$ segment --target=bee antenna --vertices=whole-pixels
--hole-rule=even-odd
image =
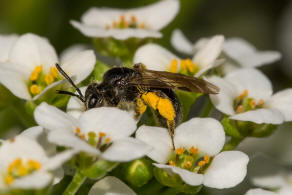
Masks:
[[[83,97],[83,96],[78,95],[80,94],[75,94],[71,92],[67,91],[60,90],[56,90],[57,93],[59,94],[63,94],[77,97],[79,99],[83,102],[85,102],[84,98]]]
[[[85,102],[85,99],[80,89],[76,86],[72,80],[60,66],[57,62],[55,65],[58,70],[64,77],[75,89],[79,95],[77,95],[73,93],[66,91],[56,91],[60,94],[65,94],[78,97],[82,102]],[[67,92],[65,93],[62,92]]]

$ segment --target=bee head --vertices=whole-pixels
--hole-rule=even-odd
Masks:
[[[99,84],[95,83],[91,83],[87,88],[85,94],[85,102],[84,102],[87,109],[96,108],[94,107],[99,107],[103,106],[104,100],[104,92],[99,86]]]

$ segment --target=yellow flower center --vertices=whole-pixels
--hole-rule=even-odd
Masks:
[[[141,22],[141,23],[138,22],[136,17],[135,15],[131,15],[128,19],[124,14],[121,14],[119,19],[116,22],[116,20],[106,26],[106,29],[118,29],[135,28],[139,28],[144,29],[145,27],[145,23]]]
[[[58,80],[60,80],[60,77],[58,71],[56,67],[52,67],[50,68],[50,72],[47,74],[44,73],[41,65],[37,66],[36,66],[34,70],[32,72],[29,79],[28,84],[29,92],[30,92],[32,96],[38,95],[43,89],[52,83]]]
[[[193,146],[188,149],[187,149],[184,147],[177,148],[171,155],[169,160],[168,163],[168,164],[172,166],[176,166],[181,168],[186,169],[193,172],[199,173],[203,173],[208,167],[211,161],[211,157],[210,156],[201,154],[198,149]]]
[[[35,160],[29,159],[25,161],[23,159],[19,158],[16,159],[10,163],[4,176],[4,180],[7,185],[9,185],[13,183],[15,179],[17,179],[23,177],[32,173],[40,169],[41,167],[41,163]]]
[[[184,59],[180,60],[180,70],[178,67],[179,64],[178,59],[175,58],[171,61],[169,71],[175,73],[180,73],[186,75],[193,76],[199,71],[199,67],[190,59]]]
[[[257,101],[253,98],[248,97],[248,91],[246,88],[238,97],[237,96],[233,102],[233,107],[236,113],[240,113],[261,108],[263,107],[264,101],[265,100],[261,99]]]

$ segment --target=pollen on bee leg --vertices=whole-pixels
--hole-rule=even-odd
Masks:
[[[176,153],[177,155],[181,155],[185,152],[185,148],[183,146],[182,148],[178,148],[176,149]]]
[[[170,67],[170,72],[176,73],[178,68],[177,64],[178,66],[178,60],[177,59],[173,59],[171,62]]]
[[[175,111],[172,103],[171,100],[170,100],[166,98],[160,98],[158,103],[157,108],[159,112],[161,115],[162,116],[167,119],[167,120],[172,121],[175,119]]]
[[[30,90],[31,94],[36,95],[40,93],[40,90],[38,86],[34,84],[30,86]]]

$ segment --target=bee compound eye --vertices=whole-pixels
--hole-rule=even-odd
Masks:
[[[95,97],[91,97],[93,98],[90,98],[88,106],[90,108],[94,108],[96,106],[97,102],[97,98]]]

